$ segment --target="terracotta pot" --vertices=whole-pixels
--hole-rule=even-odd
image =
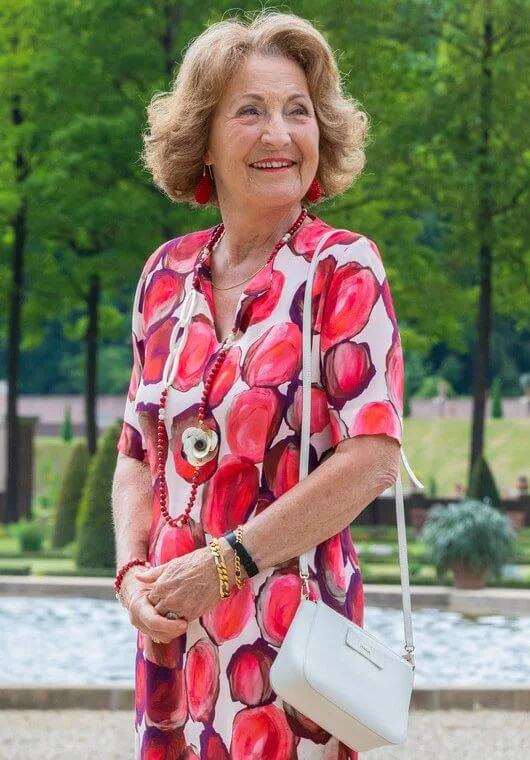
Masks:
[[[482,571],[472,570],[467,566],[460,563],[455,563],[451,568],[453,572],[455,589],[480,589],[484,588],[490,572],[489,568],[484,568]]]
[[[523,510],[506,510],[506,514],[512,522],[514,529],[519,530],[525,526],[526,514],[526,510],[522,509]]]

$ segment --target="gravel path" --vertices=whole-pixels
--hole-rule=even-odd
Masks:
[[[22,711],[4,710],[0,712],[0,760],[26,760],[31,757],[44,760],[133,760],[133,714],[125,711],[63,710]],[[530,723],[528,713],[521,712],[485,710],[465,711],[460,710],[432,711],[413,710],[410,715],[408,740],[399,748],[384,748],[361,754],[361,760],[440,760],[445,757],[460,760],[522,760],[527,757],[530,744]]]

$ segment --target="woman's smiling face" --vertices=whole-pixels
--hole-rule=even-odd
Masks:
[[[282,57],[255,55],[250,56],[227,84],[222,97],[213,113],[205,162],[211,162],[221,208],[227,203],[275,206],[284,206],[301,201],[316,174],[319,157],[319,128],[303,69],[295,62]],[[277,159],[293,162],[289,167],[261,169],[251,164]]]

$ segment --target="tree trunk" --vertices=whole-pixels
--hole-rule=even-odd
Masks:
[[[14,240],[13,244],[12,275],[8,332],[7,367],[7,407],[6,422],[7,428],[6,453],[7,477],[4,514],[1,516],[2,522],[7,523],[17,521],[19,516],[18,509],[18,488],[17,484],[19,435],[17,410],[21,329],[21,319],[25,244],[27,232],[27,202],[22,185],[28,174],[28,164],[22,152],[17,151],[15,162],[17,183],[21,186],[21,201],[13,222]],[[19,95],[15,95],[13,98],[12,123],[18,127],[23,121]]]
[[[487,14],[484,21],[482,67],[480,100],[481,140],[478,150],[479,167],[478,182],[479,204],[477,224],[480,243],[479,260],[479,275],[480,291],[477,324],[477,338],[473,366],[473,412],[469,480],[474,463],[483,452],[486,399],[488,380],[491,328],[493,225],[490,156],[490,146],[492,91],[493,22],[489,13],[489,3],[487,3]]]
[[[12,267],[12,281],[10,299],[10,308],[7,365],[7,479],[4,523],[17,522],[19,516],[18,509],[18,489],[17,485],[19,432],[17,408],[18,394],[22,299],[24,252],[26,233],[27,202],[23,199],[13,223],[14,235]]]
[[[97,390],[97,353],[98,331],[98,310],[100,294],[100,277],[93,273],[90,278],[87,306],[88,306],[88,323],[85,336],[86,346],[85,404],[85,418],[87,445],[90,455],[94,454],[96,449],[98,432],[97,427],[96,412]]]

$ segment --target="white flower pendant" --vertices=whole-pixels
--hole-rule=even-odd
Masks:
[[[213,430],[196,427],[189,427],[184,430],[181,438],[185,455],[188,462],[194,466],[201,466],[208,462],[215,457],[218,443],[218,438],[217,433]]]

